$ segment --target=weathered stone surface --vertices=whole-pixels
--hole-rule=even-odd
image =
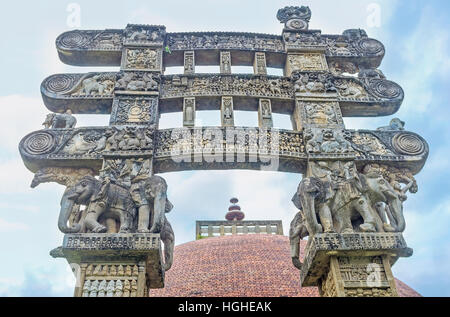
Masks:
[[[46,129],[29,134],[20,142],[19,149],[26,167],[36,173],[32,186],[45,182],[56,182],[65,186],[58,223],[60,230],[67,234],[63,247],[52,251],[53,256],[63,256],[82,267],[75,296],[104,297],[144,296],[150,288],[163,287],[164,272],[172,267],[175,236],[166,216],[174,207],[167,198],[167,182],[154,173],[199,169],[244,169],[275,170],[305,174],[292,201],[300,211],[293,220],[290,233],[293,264],[302,270],[302,279],[305,285],[318,285],[322,296],[397,296],[397,291],[390,268],[397,257],[411,255],[401,235],[406,226],[402,204],[407,198],[407,192],[414,193],[419,189],[413,176],[421,170],[428,156],[428,145],[419,135],[404,130],[405,123],[398,119],[374,131],[345,129],[343,117],[391,115],[399,109],[404,97],[402,88],[385,77],[378,68],[385,53],[384,45],[368,36],[363,29],[348,29],[340,35],[323,35],[320,30],[308,30],[312,12],[307,6],[279,9],[277,17],[284,26],[281,36],[254,33],[208,32],[167,33],[165,26],[129,24],[124,30],[84,31],[77,30],[64,33],[56,41],[61,61],[74,65],[120,66],[119,73],[62,74],[50,76],[40,86],[45,105],[52,111],[43,124]],[[75,128],[76,120],[72,114],[101,113],[111,115],[109,127]],[[211,128],[195,127],[196,111],[220,109],[221,127]],[[183,129],[159,130],[160,114],[179,111],[183,118]],[[259,127],[235,127],[235,110],[258,111]],[[290,115],[294,127],[292,131],[273,129],[273,113]],[[220,67],[220,74],[195,74],[195,65],[215,65]],[[299,261],[299,240],[310,235],[304,266]],[[254,74],[232,75],[233,66],[253,66]],[[184,66],[184,74],[164,76],[165,68],[172,66]],[[267,76],[267,67],[283,68],[285,76]],[[164,264],[161,260],[160,239],[164,244]],[[372,285],[373,273],[379,285]]]
[[[412,249],[408,248],[401,233],[373,233],[337,234],[327,233],[325,234],[317,234],[309,239],[305,250],[304,261],[301,265],[301,281],[302,287],[314,286],[318,285],[321,296],[330,297],[387,297],[398,296],[394,278],[392,274],[391,267],[399,257],[408,257],[412,255]]]

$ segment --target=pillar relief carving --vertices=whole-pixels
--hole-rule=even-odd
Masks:
[[[156,48],[125,48],[123,53],[122,70],[134,70],[149,71],[162,72],[162,49]]]
[[[225,127],[233,127],[234,125],[234,112],[233,97],[222,97],[221,111],[222,121],[222,126]]]
[[[258,119],[259,117],[259,127],[262,128],[272,128],[273,126],[272,110],[271,103],[270,99],[260,99],[259,102]]]
[[[186,127],[191,127],[195,126],[196,110],[196,103],[195,98],[184,98],[183,107],[183,125]]]
[[[223,74],[231,74],[231,53],[229,52],[220,52],[220,73]]]
[[[113,108],[111,116],[111,124],[115,125],[134,124],[156,126],[159,118],[158,109],[158,97],[152,97],[147,98],[141,97],[117,97],[113,103]]]
[[[263,52],[257,52],[255,53],[254,70],[254,74],[257,75],[267,75],[267,69],[266,58],[266,54]]]
[[[188,75],[189,74],[194,74],[195,72],[195,52],[193,51],[186,51],[184,54],[184,74]]]

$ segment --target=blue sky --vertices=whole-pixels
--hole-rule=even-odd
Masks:
[[[127,23],[164,24],[169,32],[184,31],[242,31],[281,34],[282,26],[276,18],[277,10],[287,5],[309,5],[313,13],[310,29],[321,29],[323,33],[338,34],[349,28],[364,28],[370,36],[383,42],[386,47],[386,57],[380,67],[388,78],[400,84],[405,90],[406,98],[399,112],[391,117],[373,118],[346,118],[347,128],[376,128],[387,124],[392,117],[400,117],[407,123],[406,128],[421,135],[430,143],[430,154],[427,164],[418,176],[419,192],[409,197],[404,206],[407,223],[405,237],[414,254],[411,258],[399,260],[393,269],[395,275],[425,296],[450,296],[450,273],[448,269],[450,261],[450,171],[450,130],[449,119],[450,75],[450,1],[391,0],[387,1],[346,0],[342,1],[282,1],[270,0],[184,1],[180,0],[150,1],[29,1],[17,0],[4,3],[0,14],[0,27],[2,34],[0,67],[4,78],[0,87],[0,131],[3,136],[0,142],[0,247],[2,254],[0,265],[0,296],[72,296],[74,281],[65,261],[52,259],[47,252],[61,244],[63,236],[56,227],[59,204],[64,188],[54,184],[45,184],[32,191],[29,186],[33,176],[22,164],[17,148],[20,139],[28,133],[40,129],[47,111],[40,98],[39,85],[45,77],[54,73],[116,70],[113,68],[77,68],[64,65],[58,60],[54,42],[59,34],[70,29],[67,23],[67,4],[75,2],[81,6],[81,29],[124,28]],[[300,175],[282,173],[243,171],[176,172],[164,175],[169,185],[169,197],[175,206],[169,217],[176,234],[177,244],[194,240],[195,220],[222,219],[227,209],[229,197],[238,196],[248,219],[282,219],[287,233],[289,224],[296,211],[290,200],[300,180]],[[78,116],[80,126],[108,124],[108,116]],[[381,25],[372,27],[366,23],[372,3],[380,6]],[[181,115],[164,115],[161,124],[164,128],[181,125]],[[254,125],[258,121],[252,114],[238,113],[237,125]],[[218,124],[218,115],[214,120],[211,114],[200,114],[202,124]],[[277,127],[290,128],[286,117],[276,116]]]

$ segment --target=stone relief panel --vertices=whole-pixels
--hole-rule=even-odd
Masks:
[[[64,50],[77,50],[81,49],[88,50],[98,50],[102,51],[117,50],[121,50],[123,41],[124,31],[122,30],[114,30],[92,31],[88,31],[84,30],[82,31],[77,30],[64,33],[57,38],[56,43],[57,47]]]
[[[184,54],[184,74],[194,74],[195,72],[195,52],[193,51],[186,51]]]
[[[103,155],[120,157],[130,155],[152,155],[155,148],[155,157],[171,159],[171,149],[177,142],[171,139],[171,135],[176,129],[159,131],[155,133],[153,129],[129,126],[125,127],[116,126],[108,128],[51,129],[34,132],[24,138],[20,144],[20,152],[25,162],[36,165],[40,168],[61,165],[67,161],[80,160],[80,166],[90,166],[98,170]],[[409,168],[411,172],[416,173],[420,171],[428,154],[428,146],[424,140],[417,135],[407,131],[357,131],[334,129],[315,128],[305,130],[304,134],[294,131],[274,130],[279,132],[280,152],[288,157],[303,162],[308,154],[309,159],[354,159],[359,166],[373,162],[378,162],[382,159],[396,164],[402,168]],[[153,146],[153,135],[158,145]],[[190,142],[187,147],[191,148]]]
[[[160,80],[161,82],[160,75],[146,72],[122,72],[117,73],[115,85],[115,92],[120,94],[121,93],[134,93],[157,92],[159,88]]]
[[[263,52],[257,52],[255,53],[254,70],[254,74],[257,75],[267,75],[267,71],[266,54]]]
[[[297,109],[296,113],[300,114],[300,118],[295,119],[301,121],[301,127],[330,127],[328,128],[337,127],[344,128],[344,124],[338,102],[310,101],[303,101],[297,100]]]
[[[229,52],[220,52],[220,73],[223,74],[231,74],[231,53]]]
[[[137,265],[129,264],[123,264],[113,265],[108,263],[106,264],[89,264],[86,269],[85,280],[82,289],[82,297],[137,297],[138,288],[139,268]],[[140,271],[145,272],[145,268],[143,266]]]
[[[222,97],[221,108],[221,118],[222,126],[225,127],[233,127],[234,125],[234,112],[233,97]]]
[[[127,70],[134,70],[149,71],[162,72],[162,49],[142,48],[125,48],[123,54],[122,69]]]
[[[290,77],[293,72],[300,71],[304,72],[311,71],[328,71],[328,67],[326,59],[324,53],[296,53],[298,54],[288,53],[285,73],[287,77]]]
[[[325,49],[325,55],[331,57],[383,57],[385,52],[383,44],[376,40],[369,38],[364,30],[354,29],[344,31],[343,35],[322,35],[320,31],[294,32],[288,30],[283,33],[283,39],[287,48],[295,49],[299,49],[307,47],[319,47]],[[372,65],[375,67],[378,65]]]
[[[370,156],[395,156],[391,149],[390,149],[375,135],[369,132],[368,133],[356,132],[352,138],[352,142],[356,151],[358,152],[357,156],[361,156],[365,157]]]
[[[284,78],[269,76],[265,77],[243,76],[226,76],[211,75],[207,76],[189,77],[169,76],[165,76],[163,80],[161,92],[161,99],[197,96],[213,96],[232,95],[239,96],[266,97],[271,97],[287,99],[291,99],[294,97],[290,80],[288,78]]]
[[[110,97],[114,94],[115,78],[115,73],[90,73],[86,74],[61,74],[48,77],[42,84],[42,89],[51,94],[59,95],[63,95],[67,98],[103,98]]]
[[[259,117],[259,127],[262,128],[272,128],[273,126],[272,110],[271,103],[270,99],[260,99],[259,102],[258,119]]]
[[[351,138],[351,134],[347,130],[342,130],[326,128],[307,128],[304,135],[306,146],[306,152],[312,157],[328,156],[337,158],[347,156],[353,157],[355,154],[354,150],[350,142]]]
[[[129,24],[125,30],[124,35],[124,45],[131,46],[163,45],[165,38],[166,34],[166,30],[165,26],[145,25],[137,25]]]
[[[158,98],[156,97],[145,98],[141,97],[119,97],[114,100],[112,113],[111,114],[111,124],[115,125],[134,124],[156,126],[158,121]]]
[[[183,125],[186,127],[191,127],[195,126],[196,110],[196,102],[195,98],[184,98],[183,109]]]
[[[209,32],[207,33],[169,33],[167,37],[167,43],[172,51],[181,50],[185,51],[188,50],[215,49],[227,50],[228,49],[253,50],[279,52],[284,52],[284,46],[279,36],[262,34],[238,33],[214,32]]]

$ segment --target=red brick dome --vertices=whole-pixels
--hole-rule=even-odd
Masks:
[[[166,273],[166,288],[157,290],[151,290],[150,296],[159,297],[295,297],[319,297],[317,287],[300,288],[300,273],[291,263],[288,237],[277,235],[254,234],[252,235],[240,235],[209,238],[191,242],[175,247],[174,256],[174,263],[172,269]],[[401,297],[412,297],[421,295],[400,281],[396,280],[399,293]],[[302,241],[302,255],[307,241]]]

